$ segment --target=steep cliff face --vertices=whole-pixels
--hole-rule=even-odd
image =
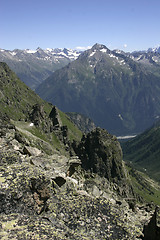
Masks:
[[[158,210],[160,209],[156,208],[154,213],[151,218],[149,222],[145,224],[143,232],[144,233],[144,237],[141,239],[146,240],[159,240],[160,238],[160,227],[158,226],[157,225],[157,220]]]
[[[94,173],[98,173],[101,176],[105,177],[110,180],[115,178],[119,180],[124,177],[124,173],[122,163],[122,151],[119,143],[116,138],[112,135],[111,135],[105,130],[98,128],[95,129],[95,130],[88,134],[83,136],[83,137],[80,143],[76,149],[75,149],[77,154],[78,154],[82,161],[82,167],[87,170],[91,168]]]
[[[101,177],[105,177],[110,182],[117,184],[117,188],[120,195],[124,197],[135,197],[131,184],[127,176],[125,167],[122,160],[122,150],[120,145],[116,137],[110,134],[105,130],[100,128],[96,128],[96,129],[86,135],[83,136],[81,142],[73,147],[76,153],[82,161],[82,167],[89,172],[98,174]]]

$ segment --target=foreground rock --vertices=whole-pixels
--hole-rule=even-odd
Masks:
[[[149,222],[145,224],[143,232],[144,234],[143,240],[159,240],[160,238],[160,227],[158,226],[157,225],[157,220],[158,208],[156,208],[154,213]]]
[[[118,182],[126,179],[125,172],[123,171],[116,176],[114,170],[106,174],[99,174],[98,167],[93,171],[89,171],[84,163],[84,159],[80,160],[77,156],[68,157],[58,154],[47,155],[30,146],[26,139],[21,137],[17,130],[5,117],[0,123],[0,238],[4,240],[7,239],[36,239],[53,239],[57,240],[68,239],[89,239],[87,240],[96,239],[117,239],[121,240],[138,239],[143,236],[143,227],[146,221],[149,221],[152,215],[152,211],[148,211],[143,207],[136,205],[132,209],[129,199],[123,197]],[[115,164],[119,164],[119,171],[124,170],[123,166],[121,162],[121,149],[115,156]],[[102,142],[102,150],[105,145],[105,132],[98,129],[95,136],[103,135]],[[103,157],[101,164],[107,165]],[[81,143],[84,147],[86,140],[83,139]],[[112,150],[115,146],[119,147],[115,141]],[[128,197],[133,195],[128,191]],[[98,153],[95,149],[93,156]],[[108,162],[111,164],[111,157]],[[98,139],[92,135],[93,139]],[[28,151],[24,151],[25,146]]]
[[[86,170],[97,174],[101,177],[105,178],[110,182],[116,184],[117,190],[121,196],[125,197],[129,197],[136,198],[134,193],[130,182],[127,176],[125,167],[124,167],[122,159],[122,151],[119,143],[116,137],[110,134],[105,130],[100,128],[96,128],[96,129],[86,135],[84,135],[81,141],[78,145],[74,144],[74,149],[76,153],[82,161],[82,167]]]

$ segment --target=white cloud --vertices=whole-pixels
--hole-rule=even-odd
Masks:
[[[125,47],[123,48],[127,48],[127,44],[122,45]]]
[[[88,46],[86,47],[82,46],[78,46],[74,48],[77,50],[82,51],[83,51],[87,50],[91,48],[92,48],[92,46]]]

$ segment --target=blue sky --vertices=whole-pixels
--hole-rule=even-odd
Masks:
[[[26,0],[0,0],[0,48],[12,50],[17,48],[22,49],[36,49],[37,47],[46,48],[51,48],[62,47],[71,48],[92,46],[96,43],[101,43],[112,49],[118,48],[126,51],[143,50],[160,45],[160,0]]]

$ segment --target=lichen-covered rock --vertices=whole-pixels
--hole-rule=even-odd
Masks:
[[[118,183],[110,180],[116,179],[111,173],[111,179],[98,172],[87,171],[81,167],[81,160],[76,156],[68,157],[58,154],[47,155],[43,152],[37,156],[34,154],[25,154],[23,150],[25,142],[25,137],[22,142],[22,137],[16,137],[16,129],[6,120],[1,122],[0,151],[0,239],[4,240],[9,239],[39,240],[44,239],[67,240],[90,240],[95,239],[100,240],[104,239],[113,240],[133,240],[142,235],[143,226],[145,221],[150,219],[151,213],[137,207],[133,210],[125,199],[121,198],[120,189],[124,190],[119,187]],[[105,146],[107,133],[102,131],[99,136],[102,134],[102,148],[99,148],[105,152]],[[123,178],[126,173],[122,173],[117,179]],[[31,149],[29,140],[27,149]],[[109,146],[111,143],[110,136],[108,140]],[[121,149],[118,154],[121,160]],[[123,167],[122,162],[118,168]],[[119,158],[115,156],[115,161]],[[100,138],[94,138],[100,141]]]
[[[30,156],[37,156],[41,154],[41,150],[38,149],[34,147],[25,146],[23,150],[24,153],[29,155]]]

